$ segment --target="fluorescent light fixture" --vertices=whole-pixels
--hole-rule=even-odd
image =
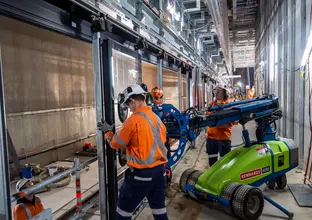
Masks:
[[[222,76],[222,78],[241,78],[241,75],[224,75],[226,76]]]
[[[312,32],[311,30],[310,35],[308,39],[306,47],[301,61],[301,66],[305,66],[306,62],[307,64],[308,57],[311,51],[312,47]]]

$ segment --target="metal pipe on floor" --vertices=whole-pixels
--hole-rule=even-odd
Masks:
[[[96,157],[94,157],[89,160],[77,165],[76,159],[72,168],[69,169],[63,172],[59,173],[54,176],[50,177],[43,181],[35,185],[20,192],[14,194],[10,196],[11,202],[11,203],[15,202],[18,199],[27,195],[35,193],[38,190],[45,187],[46,186],[67,176],[68,175],[74,173],[88,165],[95,161],[96,161]]]

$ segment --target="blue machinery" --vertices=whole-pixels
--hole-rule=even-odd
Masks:
[[[245,127],[245,125],[248,121],[255,120],[257,123],[256,138],[257,136],[257,143],[272,140],[276,140],[275,132],[271,125],[275,125],[275,121],[281,118],[282,114],[279,108],[278,98],[271,95],[235,102],[224,105],[209,107],[208,110],[212,114],[203,114],[198,112],[195,108],[191,108],[182,113],[170,104],[154,105],[152,107],[154,112],[159,116],[166,126],[167,130],[167,138],[179,139],[179,145],[176,151],[171,151],[172,155],[168,160],[167,166],[171,167],[180,160],[184,152],[187,141],[191,141],[195,140],[199,133],[200,128],[218,126],[227,124],[231,122],[238,122],[244,127],[242,132],[246,148],[252,145],[250,140],[248,131]],[[265,195],[264,194],[264,199],[291,218],[293,217],[293,213],[288,211],[280,205]],[[205,199],[217,201],[228,208],[230,207],[229,200],[224,200],[223,198],[207,194]],[[185,186],[185,190],[199,195],[199,198],[203,194],[195,188],[187,184]],[[254,186],[259,186],[264,183],[263,181],[260,183]]]
[[[271,95],[252,99],[240,101],[218,106],[210,107],[209,106],[208,111],[213,113],[208,115],[199,113],[195,108],[191,108],[182,113],[171,104],[153,105],[153,112],[159,116],[166,126],[167,130],[167,138],[179,139],[179,145],[177,149],[166,164],[171,167],[174,164],[182,157],[187,141],[191,141],[195,140],[199,133],[200,128],[219,126],[238,121],[244,126],[243,135],[246,147],[251,146],[248,130],[245,129],[244,125],[249,121],[256,120],[259,125],[268,123],[271,124],[270,119],[274,118],[275,120],[281,117],[281,112],[278,110],[279,108],[278,98]],[[257,136],[258,142],[265,140],[275,140],[275,135],[270,126],[267,126],[265,131],[257,130]]]

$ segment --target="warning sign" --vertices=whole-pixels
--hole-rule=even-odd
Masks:
[[[262,170],[263,169],[259,168],[257,169],[243,173],[240,174],[240,179],[243,180],[248,179],[253,177],[258,176],[262,174]]]

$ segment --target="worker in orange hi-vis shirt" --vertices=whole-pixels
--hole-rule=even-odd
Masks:
[[[255,89],[253,85],[252,89],[248,90],[248,98],[250,99],[255,98]]]
[[[151,91],[154,101],[154,105],[159,105],[163,104],[162,97],[163,99],[163,91],[159,86],[155,86]],[[170,197],[169,198],[173,197],[175,193],[171,188],[172,172],[170,167],[168,166],[166,166],[166,174],[167,178],[166,191],[166,197]],[[165,145],[167,149],[167,157],[169,160],[170,156],[171,158],[170,147],[172,143],[172,139],[167,138]]]
[[[231,151],[231,134],[232,126],[238,124],[238,122],[234,122],[236,123],[229,123],[226,125],[214,127],[210,127],[208,128],[206,136],[207,140],[206,145],[206,151],[208,154],[209,165],[212,166],[218,159],[218,155],[219,153],[221,158],[222,157],[227,153]],[[214,89],[214,94],[216,99],[217,100],[212,103],[212,106],[221,105],[228,103],[228,99],[227,90],[222,86],[216,86]],[[207,112],[208,115],[211,112]]]
[[[128,107],[133,114],[124,122],[121,129],[114,135],[112,131],[112,125],[108,125],[106,122],[98,124],[98,128],[104,132],[106,140],[109,141],[111,147],[115,149],[122,148],[126,148],[127,165],[130,167],[126,170],[124,181],[120,189],[117,205],[117,220],[130,220],[134,211],[141,201],[146,197],[152,210],[153,215],[155,220],[168,220],[165,203],[166,176],[165,165],[167,162],[167,151],[165,146],[166,138],[166,128],[158,116],[153,112],[151,107],[146,105],[145,99],[146,91],[139,85],[132,85],[127,87],[124,91],[119,94],[118,99],[119,104],[123,107]]]
[[[163,96],[163,91],[160,87],[156,86],[151,90],[151,93],[154,99],[154,104],[156,105],[163,104],[162,100],[161,100]]]
[[[16,206],[14,207],[13,214],[13,219],[16,220],[22,220],[31,219],[41,213],[44,209],[43,205],[39,197],[35,196],[34,194],[30,194],[23,197],[17,200]],[[24,190],[33,186],[33,182],[29,179],[24,178],[24,179],[19,180],[16,185],[16,189],[18,193]]]

